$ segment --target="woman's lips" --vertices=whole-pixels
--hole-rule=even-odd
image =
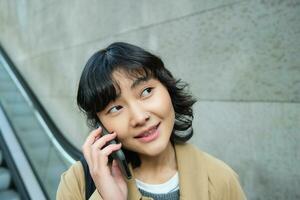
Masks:
[[[157,139],[159,135],[159,131],[158,128],[160,124],[158,124],[158,125],[152,128],[146,132],[136,137],[135,138],[142,142],[150,142],[156,139],[156,137]]]

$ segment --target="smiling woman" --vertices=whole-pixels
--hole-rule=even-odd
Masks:
[[[86,115],[89,126],[96,129],[88,136],[83,146],[84,161],[88,166],[88,171],[96,188],[89,197],[86,186],[84,169],[81,162],[76,163],[62,175],[57,194],[57,199],[128,199],[132,200],[145,199],[196,199],[246,199],[234,171],[224,163],[185,142],[193,136],[192,124],[193,116],[192,106],[195,102],[192,96],[185,91],[186,84],[174,78],[170,72],[165,68],[161,59],[137,46],[120,42],[111,44],[106,48],[95,53],[88,61],[82,73],[79,85],[77,100],[79,107]],[[124,153],[133,178],[128,181],[121,173],[122,166],[116,162],[119,158],[113,155],[121,149]],[[103,129],[112,134],[103,134]],[[120,143],[112,142],[116,138]],[[99,123],[103,128],[96,128]]]

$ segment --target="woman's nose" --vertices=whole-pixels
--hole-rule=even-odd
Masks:
[[[136,127],[144,125],[150,118],[150,114],[141,106],[137,104],[133,106],[131,106],[130,111],[131,116],[130,117],[130,123],[132,127]]]

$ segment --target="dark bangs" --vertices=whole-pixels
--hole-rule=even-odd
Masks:
[[[88,126],[91,128],[96,128],[99,121],[98,120],[97,113],[101,111],[112,101],[117,98],[118,80],[113,80],[112,73],[119,70],[126,73],[128,77],[133,79],[142,77],[146,79],[157,78],[157,75],[163,67],[162,61],[157,57],[147,52],[141,52],[141,48],[137,47],[124,49],[122,46],[116,46],[110,45],[107,49],[101,50],[95,53],[88,61],[84,68],[80,79],[77,96],[77,103],[80,109],[86,114]]]

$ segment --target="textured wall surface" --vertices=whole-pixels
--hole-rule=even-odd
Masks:
[[[56,123],[69,139],[79,146],[88,132],[84,119],[77,109],[75,99],[78,81],[82,69],[89,56],[95,51],[114,41],[125,41],[139,45],[161,56],[167,66],[175,75],[190,83],[190,89],[199,100],[195,107],[194,137],[191,141],[202,149],[225,161],[237,171],[249,199],[300,199],[300,175],[300,42],[300,0],[243,0],[239,1],[227,0],[207,0],[155,1],[151,0],[137,1],[130,0],[126,1],[60,1],[54,0],[44,1],[30,0],[15,1],[3,0],[0,3],[0,42],[15,63]]]

